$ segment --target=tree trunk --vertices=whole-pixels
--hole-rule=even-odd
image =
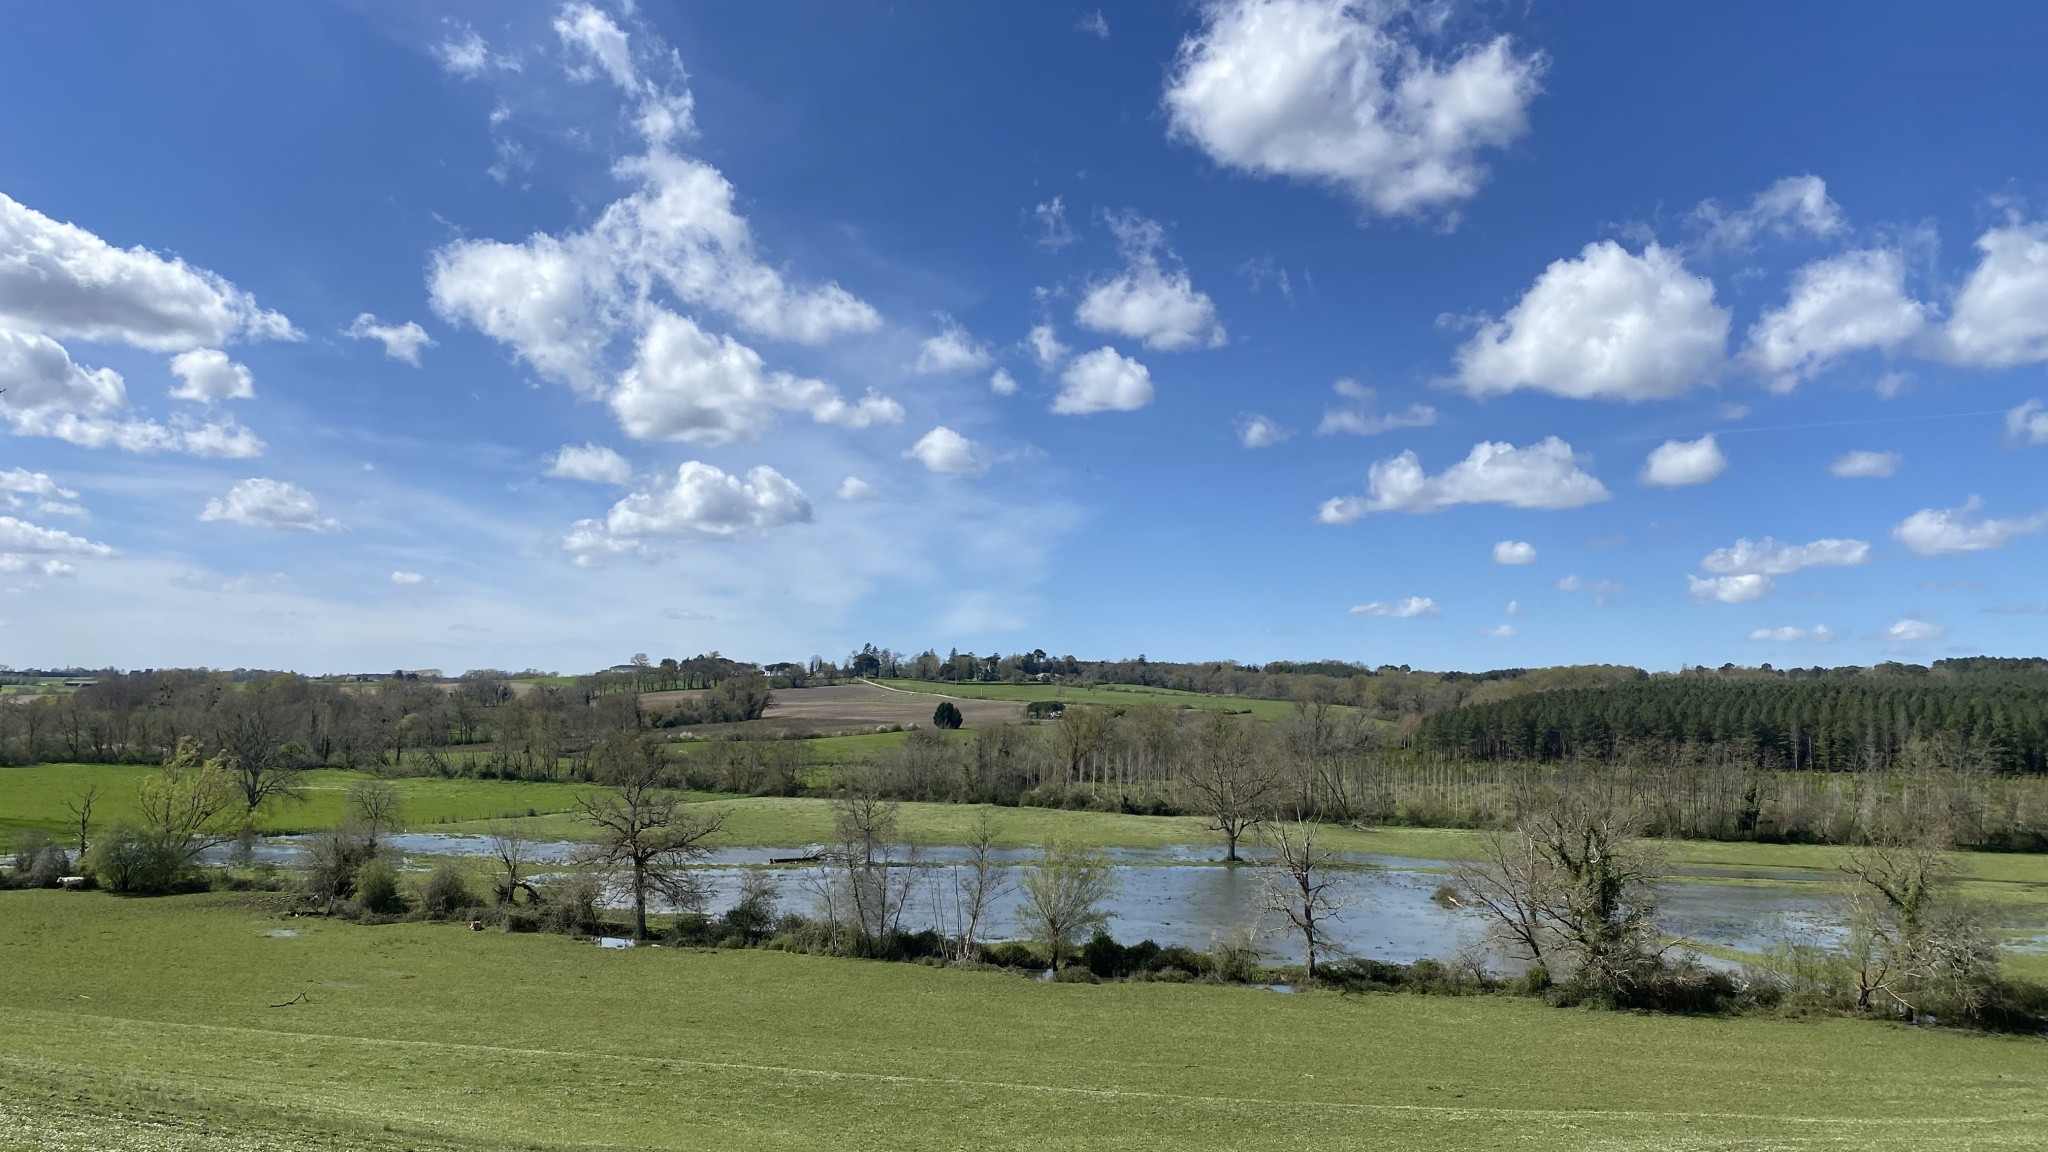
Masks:
[[[636,860],[633,871],[635,924],[635,941],[645,941],[648,937],[646,915],[646,883],[644,865]]]

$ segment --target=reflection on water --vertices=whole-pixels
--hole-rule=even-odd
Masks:
[[[1223,866],[1213,846],[1109,849],[1118,891],[1109,908],[1112,934],[1126,943],[1148,938],[1162,944],[1206,949],[1220,936],[1247,925],[1271,930],[1271,917],[1262,912],[1262,880],[1256,868]],[[1353,853],[1343,856],[1352,869],[1340,875],[1337,887],[1350,904],[1334,923],[1333,939],[1339,952],[1393,962],[1447,957],[1482,940],[1484,924],[1471,913],[1439,906],[1430,897],[1446,881],[1449,862]],[[1758,953],[1784,938],[1824,944],[1839,938],[1824,885],[1738,884],[1689,881],[1682,877],[1663,886],[1660,919],[1668,932],[1690,941]],[[710,913],[722,912],[737,900],[742,875],[775,859],[808,854],[799,848],[726,847],[713,851],[700,871]],[[934,900],[956,866],[969,858],[965,848],[946,846],[920,849],[923,879],[904,920],[914,930],[939,923]],[[488,837],[409,832],[386,840],[403,857],[491,855]],[[777,867],[780,911],[811,912],[814,883],[824,875],[816,865]],[[255,861],[290,864],[303,854],[303,837],[268,839],[239,848]],[[567,841],[537,841],[526,844],[527,859],[542,866],[570,863],[584,846]],[[1022,897],[1013,882],[997,901],[992,922],[996,934],[1013,933]],[[1273,960],[1299,962],[1299,941],[1270,931],[1262,940]],[[1027,863],[1036,851],[1010,848],[994,854],[1008,868]],[[1812,881],[1814,872],[1753,873],[1758,879]],[[220,862],[231,858],[239,849],[231,844],[209,855]]]

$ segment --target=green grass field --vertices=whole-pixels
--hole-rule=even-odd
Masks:
[[[133,765],[49,764],[30,767],[0,767],[0,835],[31,826],[62,833],[71,823],[66,803],[77,798],[88,786],[99,786],[93,815],[96,826],[136,818],[139,782],[155,768]],[[571,810],[577,796],[591,789],[588,785],[426,778],[399,778],[391,781],[403,797],[405,823],[416,828],[454,821],[477,821]],[[346,788],[368,774],[337,770],[318,770],[303,774],[307,797],[303,802],[280,802],[259,812],[258,831],[274,833],[308,832],[332,827],[342,820]]]
[[[968,698],[1024,701],[1051,700],[1112,706],[1155,704],[1172,708],[1189,707],[1248,712],[1263,720],[1291,714],[1294,706],[1290,702],[1187,692],[1162,688],[1128,685],[1071,686],[1056,684],[962,684],[909,680],[878,680],[874,682],[903,691]]]
[[[1519,1149],[1957,1149],[2038,1147],[2048,1127],[2048,1043],[1841,1020],[1697,1019],[1558,1010],[1525,1000],[1316,993],[1287,997],[1243,987],[1153,984],[1047,985],[1010,975],[768,953],[643,949],[617,954],[563,939],[417,924],[376,927],[275,917],[244,896],[124,900],[97,893],[4,892],[0,907],[0,1149],[803,1149]]]

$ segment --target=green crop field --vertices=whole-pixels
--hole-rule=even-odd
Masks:
[[[0,894],[0,1149],[403,1149],[1213,1149],[1952,1149],[2037,1147],[2048,1126],[2048,1044],[1852,1021],[1656,1017],[1555,1009],[1527,1000],[1315,993],[1287,997],[1250,988],[1168,984],[1052,985],[1008,975],[750,951],[651,949],[609,953],[572,940],[415,923],[377,927],[275,916],[249,897],[207,896],[149,900],[39,891]]]
[[[910,680],[878,680],[874,682],[903,691],[968,698],[1024,701],[1047,700],[1125,707],[1152,704],[1173,708],[1187,707],[1247,712],[1263,720],[1291,714],[1294,707],[1291,702],[1188,692],[1146,686],[1124,685],[1071,686],[1056,684],[999,684],[938,682]]]

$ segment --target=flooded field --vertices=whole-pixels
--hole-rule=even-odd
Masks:
[[[1263,881],[1258,867],[1221,865],[1212,846],[1109,849],[1118,891],[1109,906],[1111,933],[1120,940],[1208,948],[1220,937],[1246,927],[1262,930],[1261,942],[1274,960],[1299,960],[1298,945],[1273,927],[1261,910]],[[1833,891],[1826,874],[1796,870],[1723,872],[1695,870],[1671,877],[1661,888],[1661,921],[1671,935],[1696,944],[1758,952],[1785,938],[1824,944],[1840,934],[1831,911]],[[1484,942],[1484,924],[1473,914],[1436,899],[1439,888],[1454,882],[1449,861],[1348,853],[1340,885],[1351,906],[1337,919],[1335,936],[1340,952],[1394,962],[1449,957]],[[777,879],[780,909],[808,913],[825,874],[817,864],[771,864],[806,852],[788,848],[728,847],[711,852],[700,870],[708,913],[731,907],[746,871],[769,868]],[[938,924],[937,900],[968,856],[962,847],[932,847],[917,852],[918,881],[904,920],[913,930]],[[390,836],[387,842],[415,868],[434,857],[490,855],[486,837],[414,833]],[[252,860],[291,865],[304,851],[299,837],[262,840],[246,850]],[[585,845],[554,840],[527,844],[528,860],[543,866],[572,864]],[[994,931],[998,936],[1013,932],[1020,900],[1014,877],[994,906]],[[1012,870],[1034,857],[1030,849],[995,852],[997,859]],[[237,849],[218,849],[223,860]]]

